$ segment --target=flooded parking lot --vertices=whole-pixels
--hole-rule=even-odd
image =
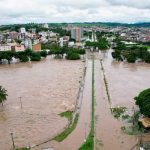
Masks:
[[[47,59],[37,63],[20,63],[9,65],[0,65],[0,84],[8,90],[8,99],[5,103],[3,107],[0,105],[0,145],[2,150],[9,150],[12,146],[10,133],[13,132],[16,146],[19,147],[37,144],[52,137],[57,133],[61,131],[67,124],[67,120],[58,116],[59,113],[65,111],[70,106],[75,103],[78,90],[79,86],[80,77],[82,76],[84,64],[81,60],[79,61],[56,60],[49,57]],[[19,97],[21,97],[22,105],[22,110],[21,107],[21,103]]]

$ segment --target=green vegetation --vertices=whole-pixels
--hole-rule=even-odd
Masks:
[[[133,124],[129,126],[125,126],[121,127],[121,130],[125,133],[129,135],[138,135],[144,132],[144,131],[143,127],[139,124],[139,119],[140,113],[141,112],[137,111],[136,112],[135,111],[133,115],[128,117],[127,120],[128,118],[128,123],[132,123]]]
[[[101,38],[101,40],[100,38],[98,42],[92,42],[88,41],[86,42],[86,46],[89,47],[99,48],[100,50],[104,50],[108,49],[109,45],[108,47],[108,43],[106,39],[105,38]]]
[[[80,55],[77,53],[71,51],[67,53],[66,58],[66,59],[71,60],[76,60],[80,59]]]
[[[1,86],[0,87],[0,102],[3,106],[3,102],[7,100],[7,95],[8,97],[7,93],[7,90]]]
[[[125,119],[127,117],[128,119],[128,116],[123,114],[126,112],[126,107],[115,107],[117,108],[112,108],[111,110],[114,117],[118,119],[122,117],[123,118]]]
[[[65,111],[67,112],[63,112],[59,114],[61,117],[66,117],[67,118],[69,122],[71,122],[73,117],[73,112],[69,111]]]
[[[33,52],[31,56],[31,61],[40,61],[41,59],[41,54],[38,52]]]
[[[150,117],[150,88],[148,89],[147,89],[141,92],[140,93],[137,97],[133,98],[136,100],[136,105],[138,105],[140,109],[141,114],[145,115],[146,116]]]
[[[40,61],[41,59],[41,57],[45,57],[47,56],[47,52],[46,51],[36,52],[31,51],[33,50],[28,49],[27,50],[19,52],[5,51],[1,51],[0,54],[0,61],[2,64],[3,60],[7,60],[9,64],[13,57],[20,60],[22,62],[28,62],[30,57],[31,61]]]
[[[15,150],[31,150],[28,148],[18,148]]]
[[[68,127],[61,133],[52,139],[58,142],[61,142],[68,137],[71,132],[72,134],[72,132],[76,127],[78,121],[79,115],[78,113],[75,117],[74,121],[72,123],[72,119],[70,122]],[[71,116],[70,112],[66,112],[60,115],[67,117],[68,119],[72,118],[72,114]]]
[[[94,150],[94,97],[95,93],[94,88],[94,57],[93,60],[93,65],[92,69],[93,67],[92,72],[92,114],[91,125],[91,129],[89,134],[87,138],[85,143],[83,143],[79,149],[80,150]]]
[[[128,60],[127,61],[127,62],[132,63],[133,63],[137,60],[139,59],[146,62],[146,63],[150,63],[150,53],[147,48],[148,47],[142,46],[134,46],[126,47],[126,45],[121,42],[118,42],[116,47],[114,51],[113,53],[112,51],[112,57],[118,61]]]

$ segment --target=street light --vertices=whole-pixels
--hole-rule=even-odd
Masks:
[[[22,110],[22,97],[19,97],[20,101],[21,108]]]
[[[13,134],[12,132],[10,133],[13,145],[13,150],[15,150],[15,146]]]
[[[86,128],[87,124],[86,121],[84,125],[86,126],[84,126],[85,128],[85,138],[84,142],[86,142]]]

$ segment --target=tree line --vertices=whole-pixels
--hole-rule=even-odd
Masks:
[[[116,47],[114,48],[114,52],[112,52],[112,56],[115,60],[120,61],[128,60],[127,61],[127,62],[132,63],[136,62],[135,61],[140,59],[141,60],[147,63],[150,63],[150,53],[147,48],[148,47],[142,46],[131,46],[127,47],[124,43],[120,42],[118,42]]]
[[[1,63],[5,60],[7,60],[10,65],[10,61],[11,62],[13,58],[19,59],[21,63],[22,62],[27,62],[31,60],[32,61],[40,61],[41,59],[41,57],[45,57],[47,56],[47,52],[46,51],[36,52],[31,51],[33,50],[27,49],[28,50],[18,52],[8,51],[0,51],[0,63]]]
[[[66,59],[73,60],[75,60],[80,59],[80,55],[84,55],[85,54],[85,50],[83,49],[79,49],[64,47],[60,47],[56,45],[48,52],[45,50],[43,50],[39,52],[35,52],[29,49],[28,49],[24,51],[17,52],[9,51],[0,51],[0,63],[2,64],[4,60],[7,60],[8,62],[8,64],[10,64],[13,58],[21,60],[19,61],[21,62],[36,61],[40,61],[42,57],[47,57],[47,55],[55,55],[55,58],[64,58],[64,54],[66,54]]]

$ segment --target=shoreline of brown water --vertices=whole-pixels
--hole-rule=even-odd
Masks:
[[[5,87],[8,91],[8,99],[4,105],[4,107],[0,107],[0,144],[2,150],[10,150],[12,147],[10,132],[14,132],[14,138],[16,146],[19,147],[37,144],[53,136],[64,128],[67,124],[67,119],[61,118],[58,114],[65,111],[64,103],[69,106],[75,103],[79,85],[80,77],[82,76],[84,63],[80,60],[80,61],[54,60],[49,57],[47,59],[37,63],[20,63],[8,65],[0,65],[0,84]],[[20,102],[19,97],[22,96],[23,109],[21,110]]]

